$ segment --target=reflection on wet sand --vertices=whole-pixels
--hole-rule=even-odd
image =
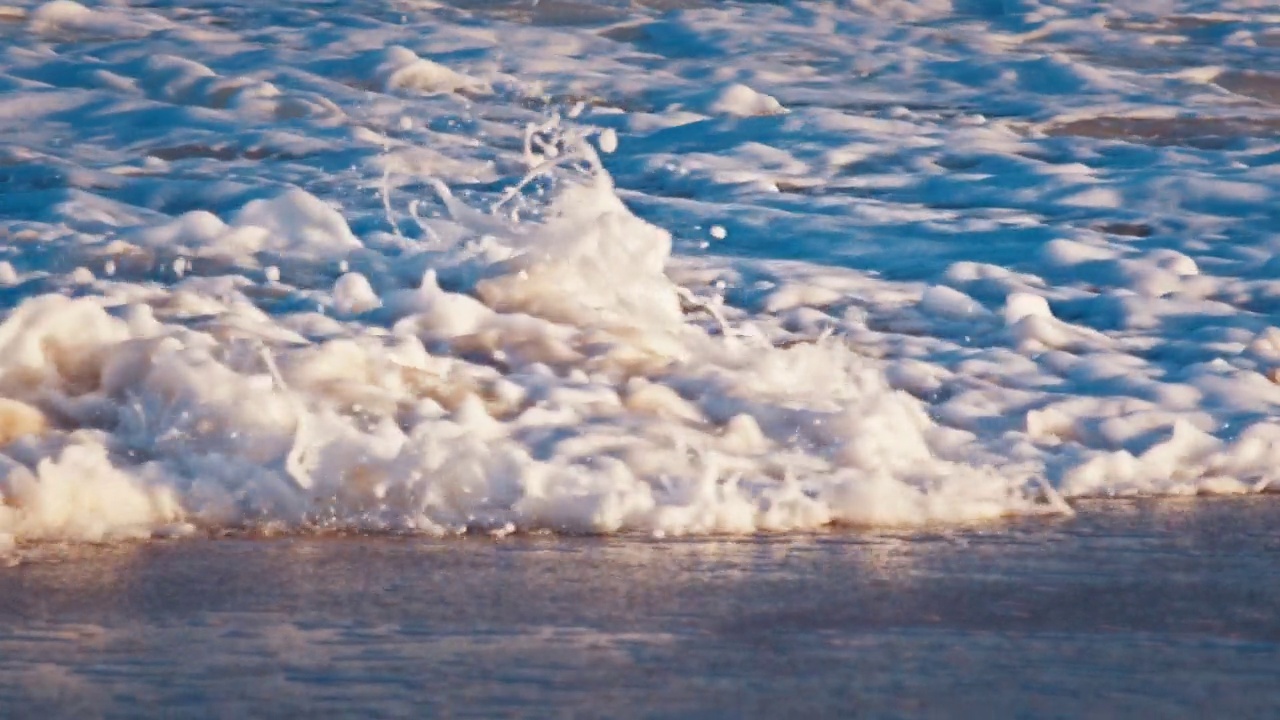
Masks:
[[[1074,136],[1128,141],[1156,145],[1183,146],[1205,148],[1227,147],[1243,138],[1254,138],[1280,135],[1280,117],[1142,117],[1098,116],[1049,125],[1045,130],[1050,136]]]
[[[438,540],[384,537],[152,542],[108,547],[28,548],[25,562],[0,575],[0,712],[10,717],[15,708],[81,717],[125,714],[150,706],[213,716],[368,712],[368,717],[414,716],[461,708],[486,716],[539,706],[625,717],[658,713],[865,713],[949,716],[988,709],[1004,714],[1203,716],[1206,711],[1249,717],[1278,700],[1280,625],[1271,610],[1280,599],[1280,542],[1271,530],[1280,514],[1275,498],[1085,503],[1077,520],[1030,519],[958,528],[655,541],[643,538],[556,538],[540,536]]]

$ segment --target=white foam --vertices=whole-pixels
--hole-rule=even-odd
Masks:
[[[727,86],[711,97],[707,109],[709,113],[744,117],[779,114],[786,111],[776,98],[757,91],[743,84],[738,83]]]
[[[106,7],[102,8],[91,8],[71,0],[52,0],[38,6],[27,15],[28,26],[33,32],[47,35],[71,32],[98,34],[123,37],[142,37],[156,30],[171,27],[169,23],[154,15],[125,8]]]
[[[982,316],[989,315],[989,311],[963,292],[944,286],[930,286],[923,294],[920,301],[920,306],[923,311],[944,316],[957,317]],[[1007,310],[1006,318],[1010,317]]]
[[[1012,325],[1026,318],[1035,318],[1052,319],[1053,315],[1047,300],[1042,296],[1029,293],[1013,293],[1006,300],[1004,310],[1004,318],[1006,322]]]
[[[339,313],[346,315],[362,313],[380,306],[382,302],[374,291],[367,278],[358,273],[349,272],[342,275],[335,283],[333,293],[335,307]]]
[[[387,349],[370,337],[228,355],[220,338],[271,319],[230,304],[211,331],[196,333],[142,317],[130,324],[107,316],[92,299],[35,298],[0,327],[9,366],[44,373],[37,404],[89,405],[115,418],[108,433],[86,436],[9,489],[5,532],[23,538],[54,536],[97,538],[146,532],[180,522],[241,524],[263,511],[280,523],[327,522],[450,532],[476,527],[608,532],[638,530],[670,534],[804,528],[833,522],[889,524],[991,517],[1029,506],[1027,497],[990,470],[941,457],[930,437],[937,430],[918,401],[889,388],[877,368],[834,339],[782,350],[705,332],[685,322],[665,270],[670,236],[635,217],[619,202],[604,174],[567,185],[542,223],[509,225],[510,256],[485,270],[471,297],[441,290],[430,272],[415,295],[399,304],[398,344]],[[350,272],[337,281],[334,303],[345,314],[374,308],[376,297],[365,278]],[[130,447],[150,458],[143,466],[121,467],[106,454],[111,447]],[[427,353],[418,339],[447,344],[481,363]],[[566,435],[556,442],[533,439],[552,430]],[[101,509],[113,494],[123,497],[110,514]]]
[[[253,228],[267,231],[255,249],[269,250],[297,255],[315,256],[359,248],[362,244],[351,231],[342,215],[336,209],[303,190],[292,188],[273,198],[250,201],[234,215],[232,224],[241,228]]]
[[[607,128],[598,136],[598,145],[601,151],[605,153],[612,153],[616,151],[618,147],[618,137],[616,131],[611,128]]]
[[[532,27],[476,7],[398,8],[391,21],[359,3],[334,9],[324,24],[294,23],[291,4],[221,11],[156,2],[146,8],[57,0],[12,12],[0,61],[0,241],[0,550],[33,540],[100,540],[228,529],[627,532],[667,535],[978,521],[1016,513],[1067,513],[1080,496],[1262,492],[1280,487],[1274,417],[1280,404],[1273,154],[1270,69],[1254,61],[1270,24],[1240,0],[1205,14],[1198,0],[1171,0],[1154,21],[1139,6],[1120,2],[1103,17],[1083,5],[954,3],[917,0],[831,4],[728,3],[661,13],[642,2],[610,11],[608,28],[559,24],[545,7]],[[1199,23],[1226,23],[1231,33],[1196,32]]]
[[[404,89],[427,93],[455,92],[459,91],[490,92],[488,84],[480,80],[459,73],[438,63],[422,58],[409,49],[399,46],[394,46],[386,50],[373,73],[384,90]]]

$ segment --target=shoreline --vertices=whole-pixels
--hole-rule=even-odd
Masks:
[[[54,562],[33,562],[0,572],[0,709],[95,707],[105,716],[139,713],[128,698],[154,697],[153,712],[214,716],[238,711],[335,714],[368,710],[368,716],[537,714],[544,709],[615,716],[769,714],[791,710],[836,717],[857,708],[872,715],[973,716],[985,712],[1116,717],[1137,712],[1193,717],[1209,712],[1256,717],[1280,699],[1280,622],[1271,611],[1280,600],[1279,503],[1269,498],[1091,502],[1073,520],[1011,522],[995,527],[916,532],[871,531],[739,538],[664,539],[513,537],[475,542],[382,537],[183,540],[88,548]]]

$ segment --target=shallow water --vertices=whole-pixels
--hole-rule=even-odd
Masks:
[[[1268,717],[1280,701],[1280,539],[1280,502],[1267,498],[1088,502],[1075,520],[1021,520],[965,528],[656,541],[644,538],[507,537],[439,540],[379,537],[188,540],[105,546],[39,546],[0,576],[0,713],[8,717],[270,717],[578,716],[593,717]]]

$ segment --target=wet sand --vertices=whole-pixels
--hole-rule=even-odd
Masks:
[[[438,540],[378,537],[186,540],[103,547],[27,547],[22,564],[0,571],[0,717],[726,717],[1269,717],[1280,704],[1280,498],[1270,498],[1088,502],[1074,520],[1029,519],[939,532],[837,531],[820,535],[681,540],[527,537]]]

